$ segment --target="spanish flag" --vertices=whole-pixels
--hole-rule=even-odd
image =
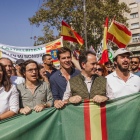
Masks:
[[[108,56],[107,44],[108,32],[108,16],[106,19],[104,31],[103,44],[103,50],[102,57],[99,63],[103,64],[104,63],[108,62],[109,61]]]
[[[48,43],[45,45],[46,49],[46,53],[51,55],[53,59],[53,64],[56,66],[60,65],[57,57],[57,52],[62,46],[63,48],[62,39],[61,37],[60,39],[58,39],[52,42]]]
[[[84,43],[82,37],[81,37],[73,30],[71,28],[68,24],[63,21],[62,20],[61,32],[61,36],[63,36],[63,40],[65,40],[78,43],[78,44],[83,45]]]
[[[125,25],[122,24],[114,20],[113,20],[109,28],[108,33],[108,40],[109,40],[113,42],[120,48],[125,48],[128,44],[131,39],[131,31],[128,30]]]

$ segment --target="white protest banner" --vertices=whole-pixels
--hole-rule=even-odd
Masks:
[[[56,55],[53,54],[56,54],[57,50],[62,47],[63,47],[62,40],[62,38],[61,38],[59,39],[58,39],[52,42],[45,44],[37,46],[27,47],[18,47],[12,46],[1,44],[0,45],[0,58],[4,57],[7,58],[8,58],[15,62],[18,59],[23,59],[25,60],[32,59],[38,62],[38,63],[42,63],[42,56],[47,53],[50,53],[52,56],[53,60],[55,64],[58,64]]]

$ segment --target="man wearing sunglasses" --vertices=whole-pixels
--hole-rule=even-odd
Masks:
[[[113,99],[128,95],[139,92],[140,90],[140,77],[137,76],[133,74],[128,71],[130,63],[130,55],[133,55],[132,52],[130,52],[125,49],[121,48],[116,51],[114,55],[114,63],[116,68],[115,71],[107,76],[106,75],[107,81],[107,97],[108,95],[109,99]]]
[[[140,71],[138,70],[139,66],[139,61],[140,63],[139,57],[132,57],[131,60],[131,72],[136,75],[140,77]]]

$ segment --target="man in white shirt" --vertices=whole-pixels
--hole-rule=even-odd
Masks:
[[[114,57],[114,62],[116,69],[116,71],[115,71],[107,76],[106,75],[107,81],[107,97],[108,95],[109,99],[113,99],[124,96],[139,92],[140,90],[140,78],[137,76],[129,72],[128,70],[130,63],[130,55],[134,55],[133,54],[125,49],[121,48],[116,51]]]
[[[12,74],[12,65],[13,65],[11,60],[7,58],[1,58],[0,61],[1,64],[5,67],[6,71],[6,72],[12,83],[12,84],[17,85],[22,83],[26,81],[25,80],[23,77],[14,76],[10,75]]]

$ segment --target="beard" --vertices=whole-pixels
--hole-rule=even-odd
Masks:
[[[131,66],[132,71],[134,71],[138,69],[138,66],[134,67],[134,68]]]
[[[49,62],[51,63],[44,63],[48,66],[53,66],[53,62]]]
[[[125,68],[124,69],[120,63],[117,62],[117,65],[120,71],[123,72],[127,72],[129,67],[129,63],[128,62],[124,62],[121,64],[127,63],[128,63],[128,67]]]
[[[53,66],[53,64],[46,64],[49,66]]]

